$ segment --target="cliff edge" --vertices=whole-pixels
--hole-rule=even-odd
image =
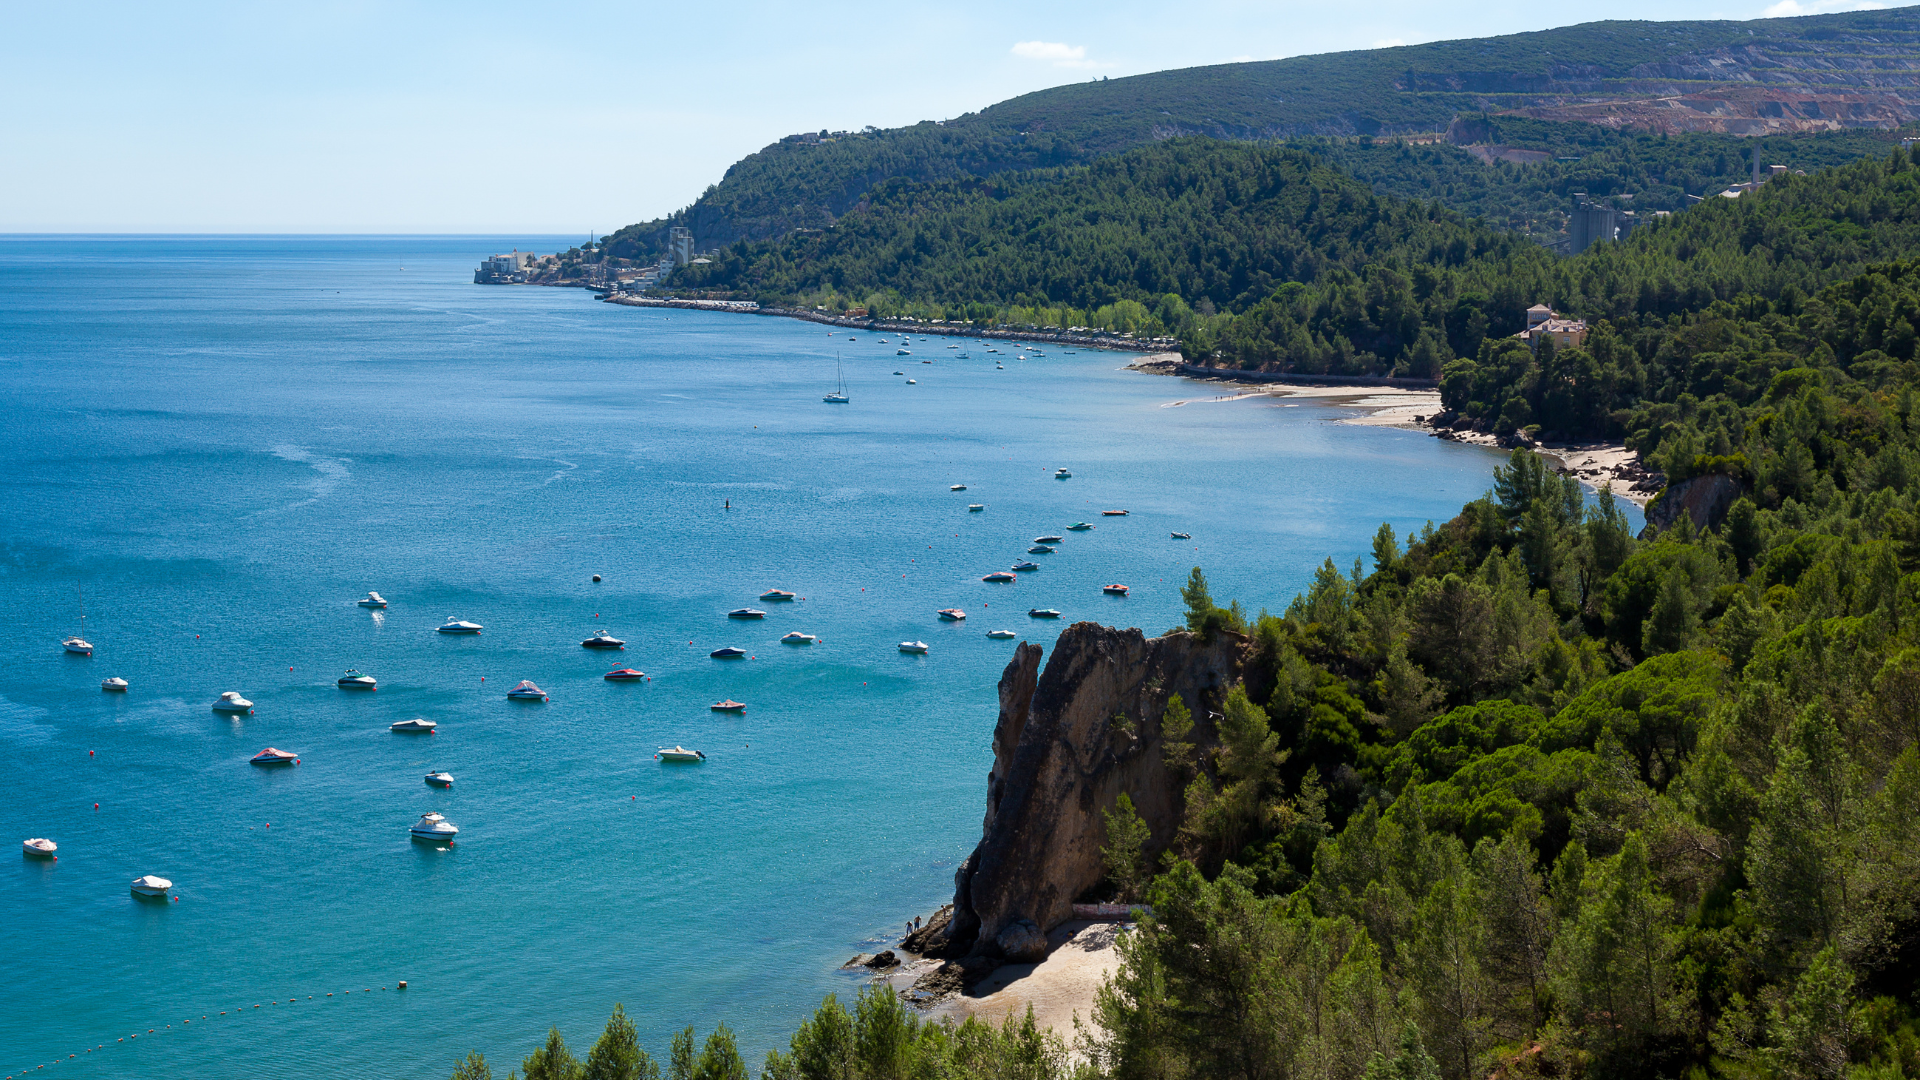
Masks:
[[[1122,630],[1081,621],[1063,631],[1043,672],[1039,645],[1019,644],[999,683],[1000,705],[982,840],[957,873],[954,906],[939,953],[1020,959],[1045,933],[1071,918],[1071,904],[1103,879],[1103,814],[1126,792],[1151,831],[1149,854],[1155,858],[1171,843],[1180,821],[1180,793],[1166,774],[1160,720],[1169,696],[1179,693],[1195,719],[1191,741],[1200,747],[1217,743],[1211,714],[1240,675],[1247,640],[1227,632],[1204,644],[1186,631],[1149,639],[1138,628]]]

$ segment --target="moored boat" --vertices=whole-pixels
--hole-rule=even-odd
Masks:
[[[800,645],[800,644],[809,645],[818,641],[817,636],[797,631],[793,631],[785,635],[780,639],[782,643]]]
[[[293,753],[270,747],[251,757],[250,763],[254,765],[269,766],[298,764],[298,757]]]
[[[630,668],[623,668],[611,671],[603,675],[603,679],[609,681],[637,681],[642,680],[646,677],[643,672]]]
[[[593,636],[581,642],[582,647],[600,649],[624,649],[624,640],[612,637],[608,631],[603,629],[595,632]]]
[[[421,718],[415,718],[397,722],[390,725],[390,731],[402,733],[424,733],[431,734],[436,730],[437,722]]]
[[[365,598],[356,602],[358,606],[369,608],[385,609],[389,604],[378,592],[370,591]]]
[[[967,485],[963,484],[954,484],[950,486],[950,491],[958,492],[967,490]]]
[[[530,680],[523,680],[505,695],[510,699],[548,701],[548,696]]]
[[[479,634],[483,628],[480,624],[464,620],[457,620],[449,616],[445,624],[437,628],[438,632],[445,634]]]
[[[677,745],[670,748],[662,747],[658,749],[655,756],[656,760],[669,763],[697,763],[706,761],[704,753],[696,750],[689,750]]]
[[[1046,535],[1035,538],[1033,543],[1042,545],[1051,544],[1057,544],[1063,542],[1064,537],[1059,535]]]
[[[747,655],[747,650],[736,647],[722,647],[711,652],[709,657],[724,659],[737,659]]]
[[[915,641],[901,642],[898,646],[898,651],[910,654],[925,654],[929,653],[929,647],[923,642]]]
[[[1102,511],[1102,516],[1128,516],[1130,511],[1124,509],[1120,510],[1110,510]]]
[[[372,690],[377,688],[377,680],[372,676],[364,674],[354,669],[348,669],[336,682],[339,687],[345,689],[363,689]]]
[[[1072,474],[1066,468],[1057,468],[1054,475],[1056,479],[1063,479],[1070,478]],[[1024,360],[1024,357],[1019,358]]]
[[[760,600],[764,601],[779,602],[792,601],[797,598],[794,592],[778,589],[771,589],[759,596]]]
[[[985,504],[969,504],[967,508],[969,512],[982,512],[985,508]]]
[[[761,619],[766,616],[766,612],[762,610],[749,608],[742,608],[729,611],[727,617],[735,619]]]
[[[983,576],[981,580],[985,582],[994,582],[998,583],[1011,582],[1015,580],[1015,576],[1008,572],[994,572]]]
[[[94,648],[90,643],[76,636],[63,640],[62,644],[63,648],[67,653],[90,656]]]
[[[1189,533],[1176,531],[1171,533],[1171,538],[1181,540],[1191,540],[1191,534]]]
[[[986,636],[992,639],[1011,639],[1017,636],[1015,632],[1008,630],[995,630],[988,632]]]
[[[1015,564],[1010,568],[1014,571],[1019,572],[1033,571],[1039,569],[1039,564],[1029,561],[1022,561]]]
[[[728,699],[710,705],[710,711],[732,713],[743,713],[746,707],[745,703]]]
[[[450,773],[442,772],[427,773],[423,781],[432,786],[449,788],[453,785],[454,779]]]
[[[1051,554],[1056,551],[1053,547],[1045,545],[1035,545],[1028,548],[1027,550],[1029,554]]]
[[[213,711],[222,713],[245,714],[251,714],[254,703],[242,697],[238,692],[229,691],[222,693],[219,699],[212,706]]]
[[[1077,522],[1068,526],[1069,531],[1089,531],[1096,527],[1090,523],[1084,522]]]
[[[960,621],[966,619],[966,613],[960,609],[950,608],[948,609],[940,609],[937,613],[942,620],[949,621]]]
[[[165,896],[174,885],[171,880],[152,875],[147,875],[133,880],[131,884],[131,890],[135,895],[158,897]]]
[[[56,858],[57,846],[53,841],[43,838],[31,838],[23,841],[23,856],[35,858]]]
[[[437,812],[430,812],[423,815],[417,823],[412,826],[410,831],[413,839],[434,842],[452,842],[458,834],[458,828]]]
[[[1039,609],[1030,609],[1028,613],[1031,618],[1039,618],[1056,619],[1060,617],[1061,613],[1055,609]]]
[[[103,690],[108,691],[125,692],[128,688],[129,684],[124,678],[116,677],[111,677],[104,680],[101,685]]]
[[[1110,584],[1103,587],[1103,593],[1124,596],[1129,593],[1129,586],[1122,584]]]

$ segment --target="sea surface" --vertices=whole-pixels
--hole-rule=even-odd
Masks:
[[[1347,569],[1384,519],[1405,534],[1485,491],[1498,456],[1409,432],[1338,424],[1336,406],[1219,398],[1217,387],[1126,371],[1123,353],[965,344],[852,335],[783,319],[615,307],[578,290],[472,286],[471,266],[491,251],[564,248],[569,238],[525,237],[0,237],[0,842],[54,838],[58,862],[0,857],[0,1076],[443,1077],[472,1048],[504,1074],[556,1024],[582,1055],[618,1000],[656,1053],[678,1027],[731,1024],[755,1065],[827,993],[859,986],[835,967],[949,898],[954,867],[979,838],[999,675],[1015,644],[984,636],[1002,627],[1047,646],[1074,619],[1163,631],[1181,622],[1180,583],[1201,564],[1217,597],[1280,610],[1326,556]],[[981,583],[1047,532],[1069,537],[1013,586]],[[450,849],[410,842],[408,826],[434,810],[461,828]],[[127,883],[145,873],[171,878],[177,903],[134,900]],[[652,753],[674,743],[704,750],[704,765],[663,766]],[[230,689],[256,702],[252,716],[221,717],[209,705]],[[440,722],[437,735],[397,736],[387,725],[417,716]],[[249,767],[268,745],[299,754],[297,767]],[[628,643],[612,656],[578,644],[603,627]],[[348,667],[377,676],[375,693],[335,688]],[[504,699],[522,678],[548,692],[544,704]],[[477,637],[435,633],[448,616],[484,624]],[[852,403],[823,403],[842,359]],[[83,629],[94,656],[65,655],[60,640]],[[651,678],[619,685],[599,676],[623,665]],[[763,622],[724,617],[745,604],[769,610]],[[456,776],[450,791],[422,783],[430,768]],[[383,612],[354,605],[370,589],[391,601]],[[743,716],[709,711],[723,697],[748,703]],[[709,659],[724,644],[747,648],[748,660]],[[778,643],[792,629],[820,636],[808,647]],[[1060,623],[1029,620],[1029,607],[1058,607]],[[776,586],[803,599],[759,603]]]

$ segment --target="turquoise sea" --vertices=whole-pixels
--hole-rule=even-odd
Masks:
[[[565,247],[565,237],[0,238],[0,841],[52,837],[60,860],[0,859],[0,1076],[442,1077],[472,1048],[504,1074],[556,1023],[582,1053],[619,1000],[655,1051],[682,1025],[732,1024],[755,1064],[826,992],[857,987],[834,967],[946,899],[954,867],[979,837],[999,674],[1014,645],[983,636],[1001,626],[1044,644],[1077,618],[1161,631],[1180,621],[1179,583],[1199,563],[1220,597],[1280,609],[1326,555],[1347,568],[1384,518],[1406,533],[1486,490],[1496,455],[1402,431],[1335,425],[1332,406],[1214,398],[1217,388],[1122,370],[1126,355],[1055,349],[997,371],[979,342],[962,361],[938,338],[899,347],[790,320],[611,307],[579,291],[472,286],[471,266],[494,250]],[[1009,587],[979,581],[1080,518],[1096,522]],[[410,843],[407,827],[433,809],[461,827],[450,850]],[[137,902],[127,883],[148,873],[174,880],[178,903]],[[651,753],[674,742],[705,750],[705,765],[664,767]],[[844,357],[852,404],[826,405],[837,354]],[[629,643],[610,657],[577,644],[603,626]],[[434,736],[392,735],[388,724],[420,715],[440,722]],[[257,703],[242,719],[209,711],[227,689]],[[301,755],[289,769],[248,767],[267,745]],[[349,666],[377,676],[376,693],[335,689]],[[63,654],[84,607],[91,659]],[[485,624],[474,638],[434,633],[448,615]],[[546,704],[504,700],[521,678],[547,690]],[[652,681],[613,685],[599,675],[618,665],[643,669]],[[730,622],[723,613],[746,604],[771,610],[764,622]],[[805,598],[782,606],[755,600],[775,586]],[[707,710],[726,696],[749,704],[741,717]],[[370,589],[391,601],[384,613],[353,605]],[[450,791],[421,782],[430,767],[457,777]],[[820,635],[811,647],[777,643],[791,629]],[[1059,625],[1028,620],[1034,606],[1064,611]],[[751,659],[709,659],[731,643]]]

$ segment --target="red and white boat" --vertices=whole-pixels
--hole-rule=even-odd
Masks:
[[[293,753],[280,750],[270,747],[265,749],[250,759],[250,764],[266,766],[298,764],[298,757]]]
[[[510,699],[548,701],[548,696],[540,688],[529,680],[523,680],[505,695]]]
[[[1103,592],[1107,594],[1126,596],[1129,592],[1129,587],[1123,584],[1110,584],[1103,587]]]
[[[602,678],[608,681],[637,681],[642,680],[646,677],[643,672],[630,668],[622,668],[606,673]]]

